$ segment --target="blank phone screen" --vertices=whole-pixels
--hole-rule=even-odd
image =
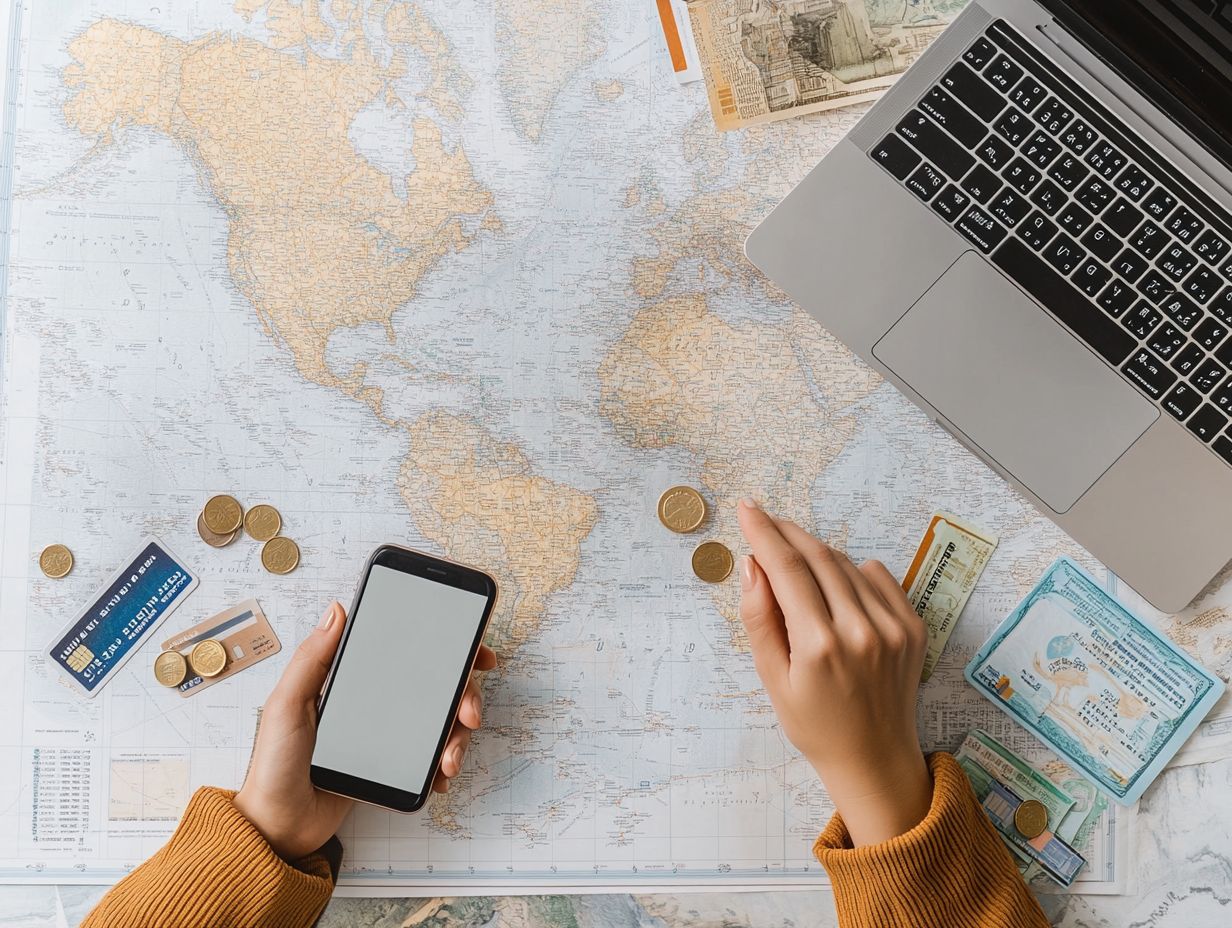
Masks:
[[[376,564],[369,574],[324,706],[312,764],[409,792],[418,792],[423,787],[486,607],[486,596]]]

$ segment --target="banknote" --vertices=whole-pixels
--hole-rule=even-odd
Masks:
[[[967,4],[965,0],[719,0],[689,0],[689,15],[716,127],[724,131],[875,99],[907,69]]]
[[[952,515],[942,512],[934,515],[903,581],[903,586],[914,609],[924,621],[928,630],[928,641],[922,676],[924,682],[930,677],[961,613],[998,542],[996,536],[965,524]]]
[[[1219,699],[1225,684],[1161,635],[1131,614],[1068,557],[1057,560],[1025,599],[997,629],[966,668],[966,678],[972,685],[1120,804],[1132,805]]]

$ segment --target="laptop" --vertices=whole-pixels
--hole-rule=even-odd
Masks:
[[[1160,611],[1181,611],[1232,558],[1232,2],[1185,0],[974,0],[873,108],[748,238],[747,257],[819,321]]]

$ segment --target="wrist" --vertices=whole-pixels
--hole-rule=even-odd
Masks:
[[[896,755],[853,761],[814,765],[845,825],[855,847],[880,843],[910,831],[926,817],[932,802],[933,784],[928,765],[918,744]]]
[[[286,852],[282,838],[271,829],[260,812],[261,803],[253,797],[246,784],[235,796],[232,801],[233,805],[249,823],[265,840],[270,847],[277,855],[285,860],[291,859]]]

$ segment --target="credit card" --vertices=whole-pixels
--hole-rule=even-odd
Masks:
[[[994,779],[990,782],[987,794],[983,797],[981,805],[986,814],[1006,841],[1027,855],[1050,877],[1064,887],[1069,887],[1086,862],[1084,857],[1048,829],[1030,840],[1018,832],[1014,822],[1015,812],[1024,800],[1007,787]]]
[[[227,664],[217,676],[206,678],[191,673],[177,689],[182,697],[186,697],[218,683],[280,651],[282,645],[256,599],[248,599],[202,622],[163,642],[162,650],[177,650],[187,657],[196,643],[211,639],[219,641],[227,653]]]
[[[1061,557],[987,641],[964,671],[967,681],[1112,798],[1125,806],[1135,802],[1225,691],[1223,682],[1117,602],[1072,560]]]
[[[128,660],[146,638],[198,585],[198,577],[157,538],[148,537],[123,566],[105,582],[88,604],[54,637],[45,654],[79,692],[91,699]]]
[[[925,622],[928,632],[928,640],[921,681],[928,680],[979,578],[998,543],[998,537],[964,523],[947,512],[934,514],[902,584],[915,611]]]

